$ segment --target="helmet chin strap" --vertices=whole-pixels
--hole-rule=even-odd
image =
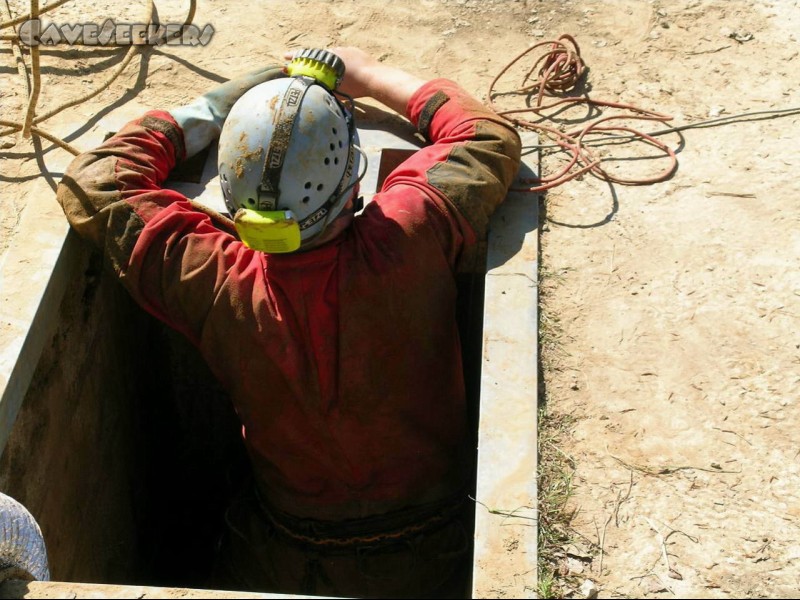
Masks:
[[[365,176],[368,168],[368,158],[366,152],[359,146],[351,142],[353,148],[361,155],[363,167],[363,171],[359,174],[355,180],[341,191],[336,201],[333,206],[336,206],[347,193],[358,185]],[[316,238],[326,230],[330,222],[333,210],[330,210],[326,216],[322,226],[321,231],[312,238],[308,240],[310,241]],[[349,197],[344,201],[345,203],[350,199]],[[338,217],[341,211],[335,216]]]
[[[361,180],[366,172],[366,167],[363,173],[354,183],[344,187],[347,180],[352,174],[355,152],[358,151],[364,158],[366,163],[366,154],[354,142],[356,131],[354,119],[352,114],[335,94],[331,93],[331,96],[339,107],[346,120],[348,131],[349,144],[347,161],[339,183],[336,189],[326,202],[314,212],[300,221],[299,226],[302,231],[316,224],[323,218],[322,229],[326,227],[335,208],[344,194],[357,183]],[[324,86],[317,81],[316,85]]]

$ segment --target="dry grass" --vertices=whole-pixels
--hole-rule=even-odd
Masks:
[[[570,524],[574,515],[568,508],[568,502],[571,496],[574,461],[560,449],[560,443],[569,433],[573,422],[571,416],[549,413],[544,409],[540,409],[539,420],[538,506],[539,521],[538,526],[538,588],[539,597],[550,598],[563,597],[567,591],[572,590],[571,582],[563,574],[564,547],[571,541]]]
[[[561,341],[563,333],[557,313],[548,307],[550,291],[561,282],[566,271],[555,273],[543,264],[540,255],[539,266],[539,377],[538,462],[538,584],[537,595],[541,598],[560,598],[572,593],[577,586],[570,580],[563,567],[565,558],[564,548],[571,540],[570,525],[574,515],[567,506],[572,492],[572,478],[575,466],[573,459],[561,450],[562,443],[569,436],[574,420],[571,415],[559,414],[548,408],[547,383],[559,368],[563,352]],[[540,210],[540,215],[546,214],[546,210]]]

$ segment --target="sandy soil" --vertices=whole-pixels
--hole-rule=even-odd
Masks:
[[[747,119],[663,138],[679,151],[680,168],[669,181],[644,187],[611,186],[587,176],[548,192],[541,239],[543,267],[550,277],[544,310],[562,323],[558,351],[547,357],[547,410],[578,417],[565,451],[576,460],[574,507],[576,543],[565,550],[563,572],[598,583],[601,597],[800,597],[800,455],[795,435],[800,427],[800,245],[799,114],[773,119]],[[122,108],[168,108],[208,89],[213,83],[279,58],[285,48],[356,44],[389,62],[429,77],[451,76],[480,98],[499,69],[528,45],[566,33],[576,36],[589,68],[589,94],[596,99],[619,100],[673,115],[675,124],[693,123],[715,116],[800,107],[800,6],[793,0],[568,1],[440,0],[225,3],[201,2],[194,22],[212,24],[217,32],[208,48],[164,48],[134,62],[107,91],[43,124],[78,146],[100,117]],[[120,61],[121,51],[62,47],[42,52],[44,89],[38,106],[52,107],[95,86]],[[27,141],[0,138],[0,253],[9,243],[22,210],[49,199],[30,196],[40,169]],[[137,20],[145,4],[103,0],[91,3],[70,2],[53,12],[62,21]],[[0,48],[0,116],[13,119],[22,114],[25,93],[6,42]],[[186,2],[158,1],[161,20],[182,21]],[[664,166],[660,162],[620,162],[619,172],[656,173]],[[69,157],[56,149],[44,157],[56,180]],[[546,173],[563,164],[563,155],[544,157]],[[623,146],[609,151],[628,156],[639,154]],[[25,2],[10,2],[15,15]]]

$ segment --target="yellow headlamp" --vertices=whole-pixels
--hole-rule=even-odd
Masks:
[[[301,238],[299,225],[292,211],[285,210],[273,211],[258,211],[250,209],[239,209],[234,216],[234,224],[241,240],[248,248],[267,253],[285,253],[297,251],[301,244]]]
[[[312,78],[321,83],[331,91],[335,90],[341,82],[345,72],[345,66],[341,58],[329,51],[318,49],[305,49],[296,53],[287,67],[287,73],[291,76],[304,76]]]

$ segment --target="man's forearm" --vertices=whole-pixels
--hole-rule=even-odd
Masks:
[[[342,59],[346,67],[345,75],[340,87],[341,91],[356,98],[361,97],[372,97],[403,116],[407,116],[407,109],[408,103],[412,96],[426,81],[401,69],[380,63],[371,56],[357,48],[347,47],[339,47],[331,50]]]
[[[398,68],[379,64],[371,70],[370,96],[403,116],[407,116],[407,108],[409,101],[413,95],[426,81]]]

